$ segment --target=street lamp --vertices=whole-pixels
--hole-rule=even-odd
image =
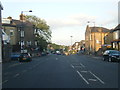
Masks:
[[[72,45],[72,37],[74,36],[70,36],[71,38],[71,47]]]
[[[21,25],[20,34],[20,45],[21,53],[25,53],[24,52],[23,42],[24,44],[23,40],[24,41],[23,37],[24,39],[24,26],[23,28],[24,24],[23,26],[24,18],[23,12],[32,12],[32,10],[28,10],[30,11],[21,11],[20,19],[22,23]],[[23,51],[22,52],[22,50],[23,50]]]

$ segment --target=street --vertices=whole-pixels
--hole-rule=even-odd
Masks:
[[[5,88],[118,88],[118,63],[114,62],[111,62],[103,61],[102,58],[93,57],[86,55],[72,55],[68,56],[62,55],[57,55],[51,54],[46,56],[34,58],[33,59],[31,62],[22,62],[14,61],[6,63],[5,62],[2,66],[3,71],[2,76],[3,76],[2,81],[2,87]]]

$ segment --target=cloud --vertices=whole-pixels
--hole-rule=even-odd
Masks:
[[[21,3],[28,2],[42,2],[40,3],[45,2],[43,3],[48,2],[46,3],[51,2],[60,2],[58,3],[63,2],[99,2],[97,3],[104,2],[118,2],[120,0],[0,0],[3,2],[23,2]]]
[[[51,27],[52,28],[57,28],[70,27],[78,26],[82,26],[86,25],[88,21],[95,21],[96,17],[95,16],[91,16],[84,14],[79,14],[81,13],[77,14],[76,14],[68,16],[63,18],[58,18],[60,19],[56,18],[52,19],[48,19],[47,23],[48,21],[48,23]]]

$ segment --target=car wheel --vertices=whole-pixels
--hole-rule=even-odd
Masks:
[[[108,60],[110,62],[112,62],[112,58],[110,56]]]

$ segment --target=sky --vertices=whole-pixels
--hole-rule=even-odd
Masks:
[[[19,15],[21,14],[21,11],[27,11],[31,10],[34,12],[24,12],[25,15],[34,15],[42,19],[46,20],[47,23],[50,27],[51,32],[52,30],[52,42],[57,44],[64,45],[71,45],[71,39],[72,41],[72,45],[74,42],[78,42],[85,39],[85,34],[86,26],[89,24],[86,22],[90,21],[89,26],[95,26],[93,25],[100,27],[104,27],[110,29],[111,29],[115,28],[118,24],[118,1],[120,0],[1,0],[2,5],[4,10],[2,12],[2,18],[6,18],[10,16],[14,19],[19,19]],[[73,36],[72,38],[69,36]]]

